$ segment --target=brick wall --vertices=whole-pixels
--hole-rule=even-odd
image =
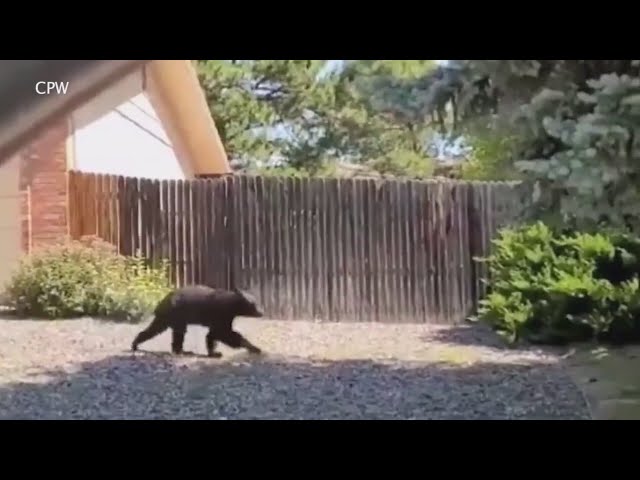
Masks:
[[[25,252],[29,252],[29,247],[36,248],[63,239],[67,234],[67,171],[66,141],[69,131],[68,121],[64,120],[52,126],[22,151],[22,161],[20,175],[20,189],[29,193],[24,195],[23,210],[22,246]]]

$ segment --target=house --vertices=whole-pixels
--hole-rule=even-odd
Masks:
[[[68,209],[67,174],[68,170],[162,179],[188,179],[196,176],[227,173],[231,171],[225,151],[210,113],[192,62],[188,60],[153,60],[123,77],[76,109],[64,119],[53,124],[28,146],[0,167],[0,262],[6,267],[0,273],[0,284],[8,279],[11,269],[23,253],[63,238],[68,234]]]

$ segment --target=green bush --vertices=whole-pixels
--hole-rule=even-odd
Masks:
[[[391,175],[398,178],[420,179],[431,178],[435,170],[435,164],[434,160],[414,151],[405,149],[397,149],[369,162],[369,166],[379,173],[385,175]]]
[[[139,320],[151,311],[159,300],[169,291],[170,285],[167,274],[166,264],[154,268],[146,266],[141,257],[127,257],[117,254],[112,246],[92,237],[77,240],[45,248],[25,257],[6,286],[6,297],[19,315],[42,318],[71,318],[81,316],[100,316],[135,321]]]
[[[535,224],[501,231],[492,256],[480,260],[488,263],[490,275],[489,294],[480,303],[477,318],[489,324],[511,343],[524,339],[541,343],[563,343],[592,339],[610,341],[618,343],[638,340],[640,336],[640,241],[627,235],[598,233],[592,234],[575,232],[563,233],[555,232],[540,222]]]
[[[514,166],[513,158],[517,156],[518,146],[518,137],[514,135],[504,128],[497,128],[493,126],[468,128],[465,134],[468,144],[473,148],[469,156],[460,166],[459,176],[462,180],[477,181],[484,181],[499,180],[506,181],[521,180],[521,176]]]

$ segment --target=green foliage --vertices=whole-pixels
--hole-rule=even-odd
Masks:
[[[314,112],[319,105],[330,100],[331,92],[316,80],[325,61],[309,60],[201,60],[196,62],[199,78],[207,99],[213,117],[216,122],[223,142],[230,157],[242,161],[266,161],[274,155],[279,155],[292,146],[289,138],[274,138],[267,130],[291,121],[293,127],[308,127],[310,138],[301,143],[312,145],[315,137],[313,122]]]
[[[431,178],[434,173],[434,161],[420,154],[410,151],[399,149],[377,159],[361,164],[353,164],[345,165],[335,161],[325,161],[304,165],[297,168],[287,165],[275,167],[255,167],[247,169],[246,173],[267,176],[292,177],[297,178],[322,177],[329,178],[345,178],[362,177],[377,178],[388,176],[396,178],[417,179]]]
[[[454,130],[457,122],[480,121],[492,122],[496,115],[503,123],[513,125],[520,146],[512,164],[520,173],[529,192],[529,215],[556,226],[569,225],[580,230],[597,231],[606,225],[640,234],[640,191],[638,187],[640,158],[640,61],[634,60],[464,60],[453,62],[445,83],[451,87],[458,86],[457,93],[448,100],[457,105],[450,129]],[[425,92],[432,98],[442,86],[433,85]]]
[[[597,80],[588,81],[585,90],[572,90],[566,91],[545,89],[533,98],[521,119],[537,144],[550,143],[548,155],[534,154],[516,164],[534,182],[544,187],[534,205],[536,213],[548,208],[557,208],[561,215],[557,221],[571,221],[585,228],[596,229],[601,222],[638,229],[638,208],[640,204],[640,193],[637,184],[640,155],[640,140],[634,136],[640,124],[640,110],[633,99],[640,94],[640,78],[614,74],[604,74]]]
[[[353,60],[348,62],[340,78],[341,83],[351,86],[351,102],[357,102],[368,112],[369,116],[380,120],[380,132],[383,136],[378,136],[378,142],[385,142],[384,154],[396,149],[409,149],[419,154],[432,131],[430,111],[425,106],[426,97],[415,80],[431,73],[435,67],[433,61],[427,60],[402,61],[366,60]]]
[[[224,144],[233,163],[243,170],[270,174],[319,175],[326,173],[336,162],[371,165],[376,163],[385,173],[396,172],[410,177],[427,175],[431,168],[429,160],[419,162],[412,160],[425,157],[424,147],[432,132],[430,115],[421,107],[422,98],[411,83],[435,68],[432,60],[391,61],[387,60],[368,61],[362,60],[348,61],[345,70],[332,74],[324,74],[325,61],[299,60],[243,60],[239,61],[203,60],[197,62],[199,77]],[[273,167],[268,164],[276,158],[286,166]]]
[[[534,224],[502,230],[496,240],[494,253],[488,258],[480,260],[488,262],[490,275],[490,293],[481,302],[476,318],[489,324],[512,344],[522,339],[544,343],[561,343],[594,339],[618,342],[633,341],[640,338],[640,290],[639,286],[640,262],[638,240],[627,236],[570,232],[560,233],[539,222]]]
[[[245,173],[254,175],[258,175],[268,177],[281,177],[304,178],[311,176],[311,174],[309,170],[305,168],[296,168],[286,165],[282,166],[272,167],[253,167],[246,169]]]
[[[468,158],[461,163],[460,176],[461,180],[478,181],[510,181],[521,180],[522,176],[513,165],[513,159],[516,154],[518,145],[518,138],[506,129],[493,126],[482,126],[464,131],[466,142],[471,148],[471,152]]]
[[[141,257],[125,257],[117,254],[110,245],[93,238],[87,238],[80,241],[74,241],[45,248],[23,259],[19,267],[8,283],[6,290],[8,299],[19,315],[52,319],[84,316],[102,316],[137,321],[150,312],[161,298],[169,291],[170,286],[167,275],[166,264],[155,268],[145,266]]]
[[[376,171],[384,175],[390,175],[394,177],[401,178],[423,179],[432,177],[434,172],[434,161],[417,152],[410,150],[397,149],[367,164]]]

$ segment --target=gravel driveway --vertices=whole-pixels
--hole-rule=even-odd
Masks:
[[[438,328],[421,325],[337,324],[238,319],[235,327],[267,352],[260,359],[221,347],[223,359],[204,358],[204,329],[193,328],[187,332],[186,347],[199,356],[178,358],[168,355],[171,334],[166,333],[141,346],[143,352],[128,353],[129,343],[142,326],[109,323],[90,319],[55,321],[0,320],[0,418],[39,419],[513,419],[574,419],[589,418],[583,396],[558,364],[556,356],[538,351],[512,351],[499,348],[489,333],[473,328]]]

